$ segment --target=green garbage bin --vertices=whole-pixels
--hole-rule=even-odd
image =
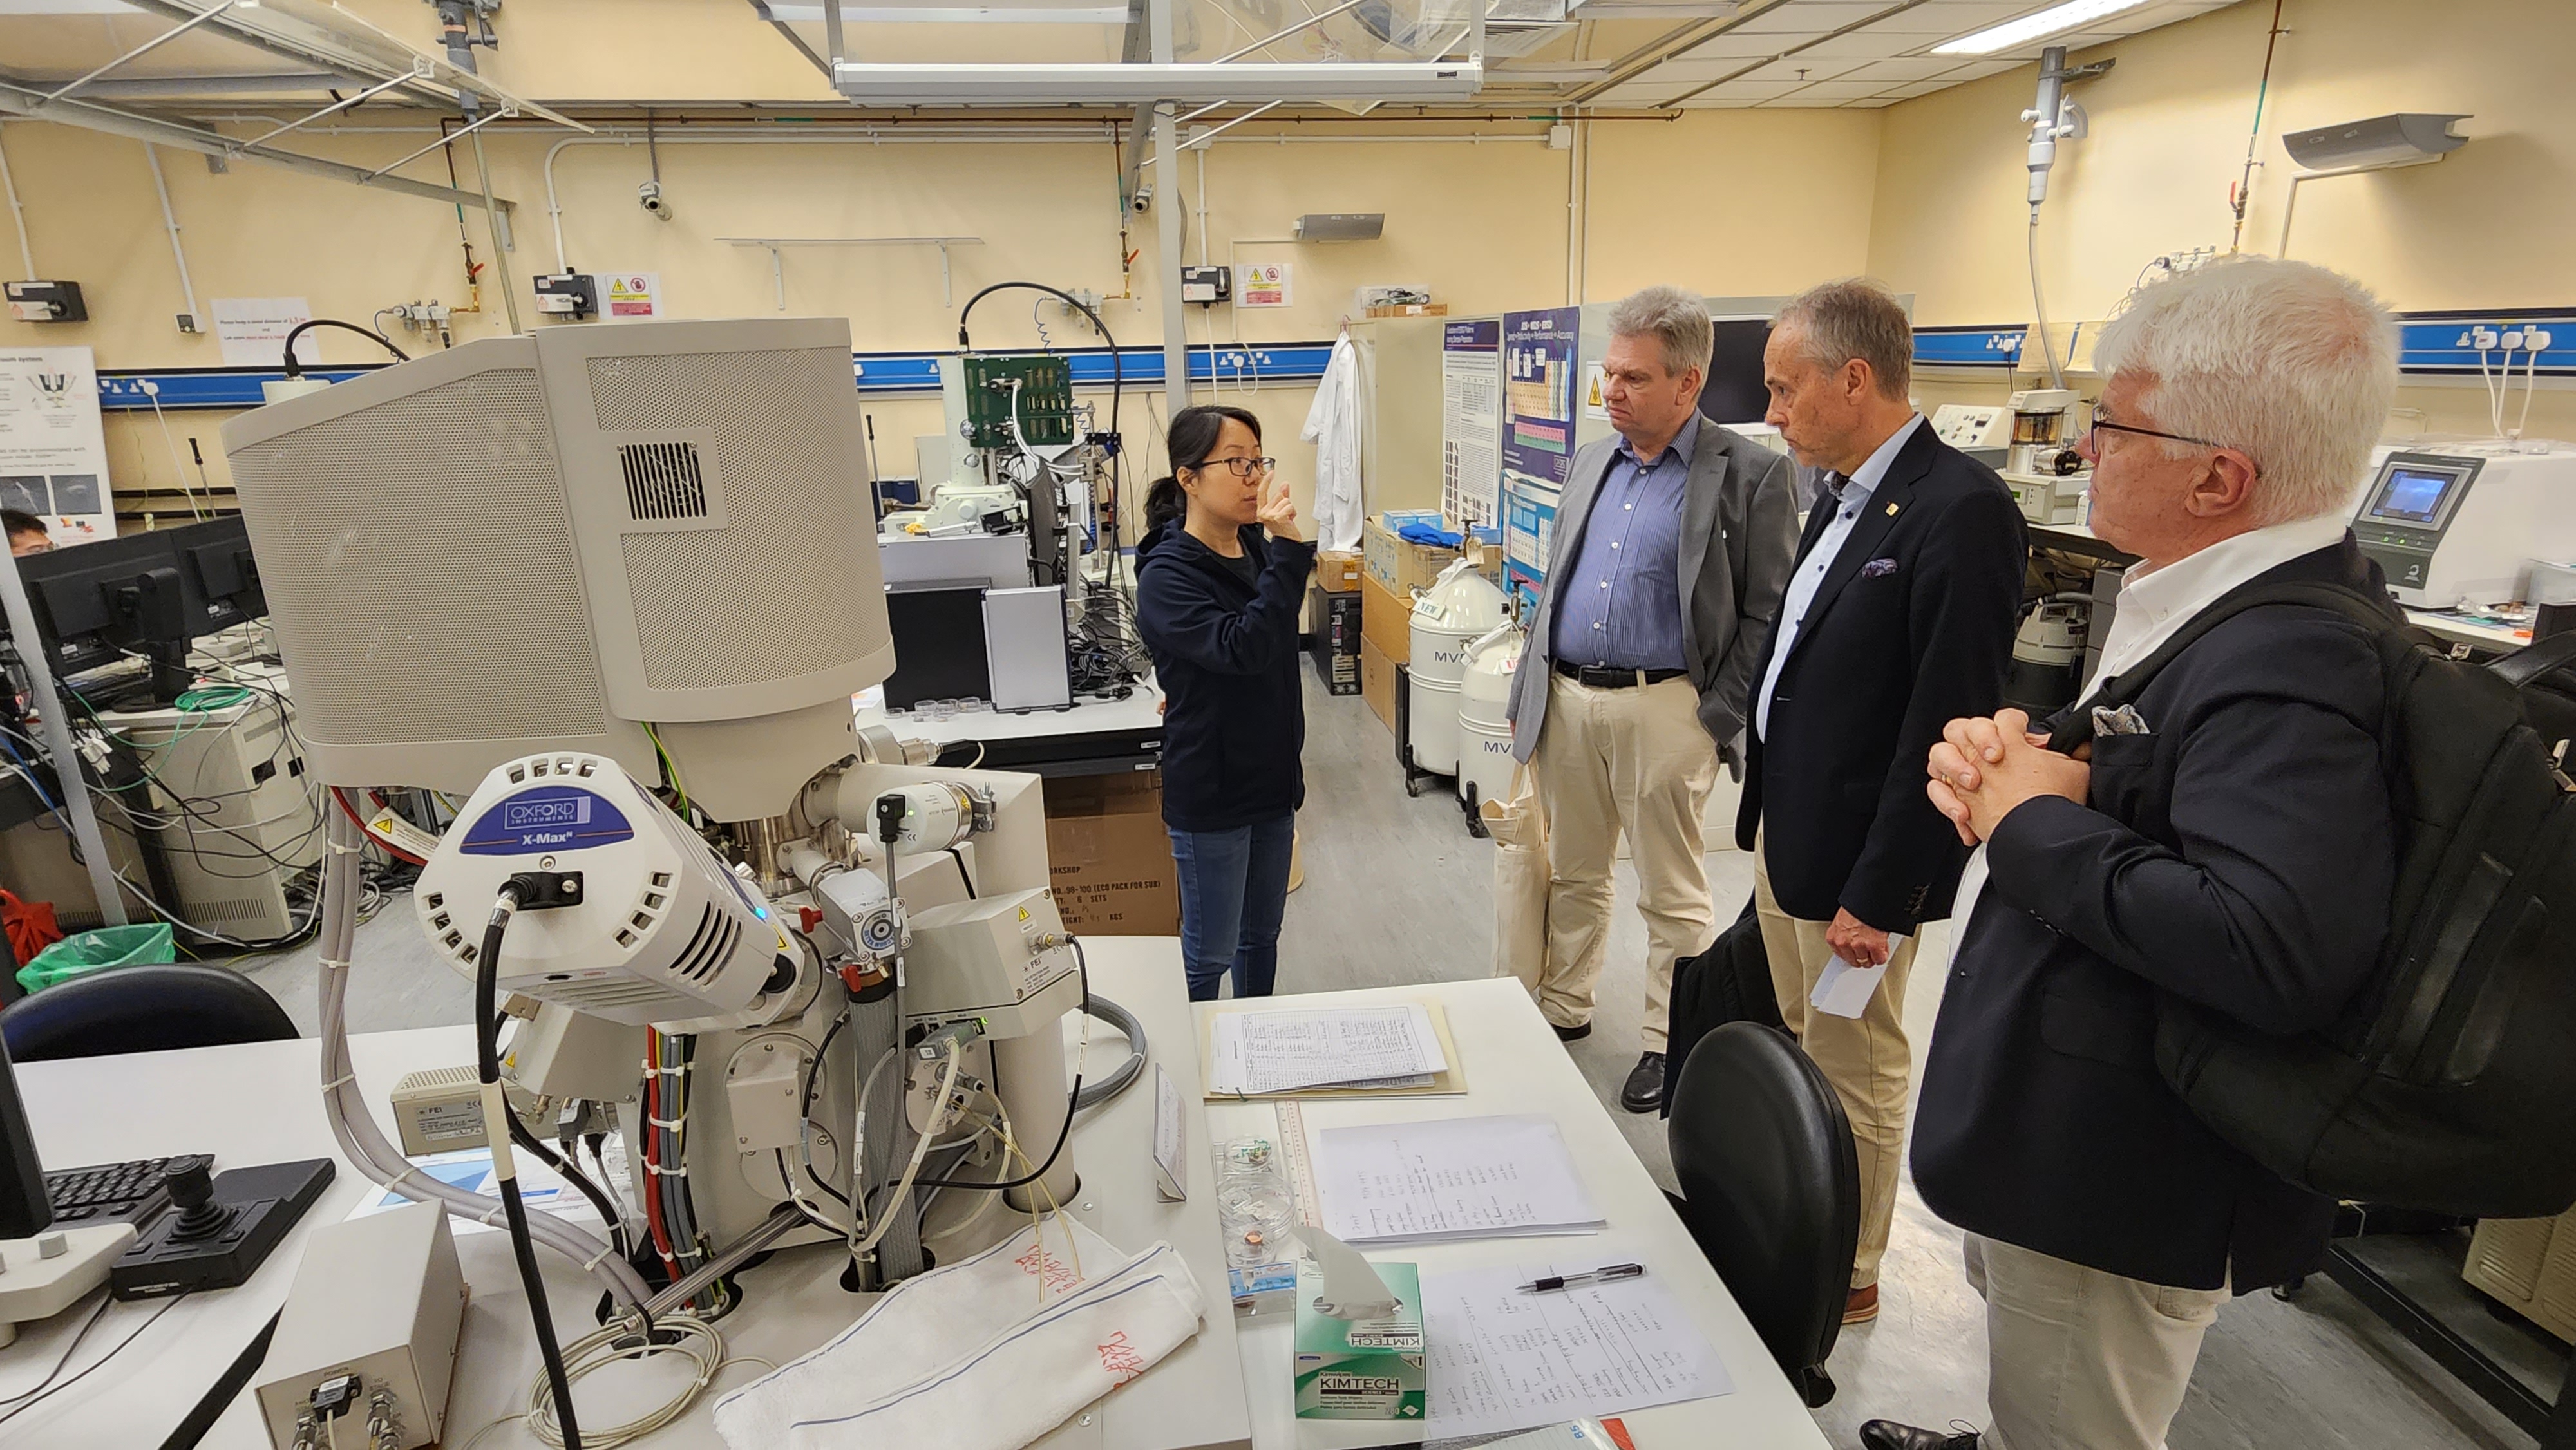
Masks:
[[[16,979],[23,990],[33,993],[76,977],[125,966],[172,963],[175,959],[173,928],[167,921],[152,924],[109,927],[73,934],[43,949],[33,960],[16,972]]]

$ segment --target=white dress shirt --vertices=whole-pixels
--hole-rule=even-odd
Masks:
[[[1891,434],[1850,476],[1838,493],[1819,494],[1813,507],[1834,507],[1836,512],[1815,545],[1794,572],[1781,600],[1779,632],[1757,698],[1754,722],[1759,737],[1768,740],[1768,714],[1777,682],[1823,579],[1838,556],[1859,515],[1890,468],[1896,455],[1925,420],[1918,412]]]
[[[2142,663],[2193,618],[2232,590],[2289,561],[2340,542],[2347,529],[2347,516],[2339,513],[2261,527],[2211,545],[2160,569],[2141,562],[2125,571],[2099,666],[2078,700],[2090,698],[2109,679]],[[1953,907],[1951,949],[1954,958],[1988,877],[1987,848],[1981,843],[1973,852],[1963,872]]]

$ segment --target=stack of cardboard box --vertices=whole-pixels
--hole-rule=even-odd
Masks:
[[[1396,723],[1395,668],[1409,662],[1410,620],[1416,590],[1430,588],[1441,572],[1462,555],[1460,549],[1405,541],[1396,530],[1418,516],[1438,522],[1437,511],[1405,512],[1388,511],[1366,520],[1363,539],[1364,572],[1359,588],[1361,600],[1360,693],[1391,731]],[[1481,570],[1494,578],[1499,568],[1499,550],[1471,543]]]

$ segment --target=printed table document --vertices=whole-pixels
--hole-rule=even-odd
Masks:
[[[1325,1230],[1348,1243],[1379,1245],[1479,1237],[1594,1232],[1604,1224],[1577,1175],[1554,1118],[1542,1115],[1460,1118],[1324,1129],[1313,1157]]]
[[[1437,1438],[1499,1433],[1585,1417],[1598,1417],[1730,1393],[1735,1386],[1716,1352],[1653,1274],[1557,1292],[1527,1293],[1517,1287],[1543,1275],[1577,1273],[1623,1258],[1620,1252],[1593,1249],[1584,1255],[1423,1277],[1429,1399],[1426,1435]]]
[[[1212,1018],[1211,1086],[1221,1092],[1257,1095],[1332,1085],[1376,1084],[1384,1080],[1424,1080],[1448,1067],[1428,1010],[1416,1003],[1388,1007],[1230,1012]]]

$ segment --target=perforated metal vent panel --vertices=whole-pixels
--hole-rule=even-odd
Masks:
[[[492,370],[231,451],[235,487],[257,524],[262,582],[295,686],[299,730],[318,743],[356,745],[462,741],[599,732],[606,717],[606,699],[538,378],[534,370]],[[433,598],[444,623],[432,628],[411,606]],[[388,525],[387,519],[439,518],[438,530]]]
[[[868,531],[852,527],[856,495],[844,433],[854,402],[849,360],[830,351],[797,351],[594,358],[586,364],[599,427],[608,432],[704,430],[715,438],[715,467],[723,482],[729,521],[723,530],[628,534],[623,545],[647,684],[656,689],[712,688],[792,678],[845,664],[883,645],[849,591],[814,590],[811,581],[848,579],[864,566],[853,550],[874,545]]]

